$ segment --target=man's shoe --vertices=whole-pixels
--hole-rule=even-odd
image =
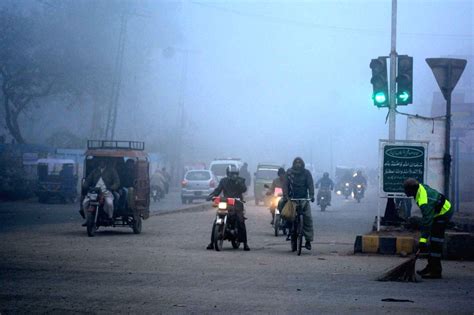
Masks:
[[[250,249],[248,245],[249,244],[244,244],[244,249],[243,247],[244,251],[250,251]]]
[[[87,226],[87,221],[83,223],[82,224],[82,225],[80,226],[85,227]]]
[[[440,279],[442,278],[442,274],[439,272],[433,272],[431,271],[423,275],[422,276],[423,279]]]
[[[213,243],[210,243],[207,247],[206,249],[209,250],[213,250],[214,248],[214,247]]]
[[[424,269],[416,271],[417,274],[421,276],[425,275],[429,273],[430,273],[430,267],[428,264]]]
[[[307,242],[306,240],[305,247],[307,250],[311,250],[312,249],[311,244],[308,240]]]
[[[273,218],[270,224],[273,225],[274,224],[274,220]]]

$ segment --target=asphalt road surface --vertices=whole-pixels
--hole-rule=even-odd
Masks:
[[[4,231],[0,236],[0,313],[48,312],[56,313],[252,313],[302,314],[309,313],[458,313],[472,314],[474,310],[474,262],[444,262],[444,279],[414,283],[376,282],[375,278],[404,259],[392,256],[352,255],[355,234],[369,231],[376,212],[376,197],[370,195],[359,204],[334,198],[333,207],[323,214],[313,206],[316,236],[312,251],[304,251],[300,258],[290,251],[290,244],[282,237],[273,237],[268,209],[248,204],[246,217],[251,251],[233,250],[229,242],[221,253],[204,249],[209,241],[214,211],[158,215],[144,221],[142,234],[134,235],[130,229],[118,228],[100,229],[94,238],[88,238],[78,219],[62,222],[43,220],[41,224],[27,225]],[[383,302],[387,297],[408,302]]]

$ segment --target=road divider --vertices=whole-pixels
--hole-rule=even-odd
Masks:
[[[365,235],[358,235],[355,240],[354,247],[354,253],[368,253],[372,254],[399,255],[408,255],[414,253],[418,248],[417,237],[404,235],[386,235],[369,234]],[[445,233],[445,241],[443,251],[443,259],[460,260],[474,260],[474,233],[449,231]]]

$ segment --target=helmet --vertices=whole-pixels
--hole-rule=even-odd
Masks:
[[[328,172],[324,172],[323,174],[323,178],[324,176],[325,178],[329,177],[329,173]]]
[[[419,183],[416,179],[412,178],[408,178],[404,181],[404,185],[403,183],[405,193],[407,196],[412,197],[416,196],[417,191],[419,187]]]
[[[237,176],[239,175],[239,170],[236,165],[231,164],[227,166],[226,173],[228,177]]]
[[[280,176],[285,174],[286,173],[284,168],[280,167],[278,170],[277,175]]]

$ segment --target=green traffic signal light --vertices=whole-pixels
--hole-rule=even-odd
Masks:
[[[373,98],[375,102],[375,103],[380,104],[384,104],[387,100],[387,98],[384,92],[378,92],[374,94]]]
[[[397,97],[396,101],[397,105],[407,105],[413,103],[413,57],[408,56],[404,55],[399,55],[397,61],[396,93]]]
[[[387,63],[385,57],[379,57],[376,59],[372,59],[370,63],[370,67],[372,71],[372,75],[371,82],[373,89],[372,97],[374,105],[378,107],[388,107],[388,91],[387,68]]]
[[[403,91],[398,94],[398,98],[401,103],[405,103],[409,100],[410,96],[408,92],[407,91]]]

